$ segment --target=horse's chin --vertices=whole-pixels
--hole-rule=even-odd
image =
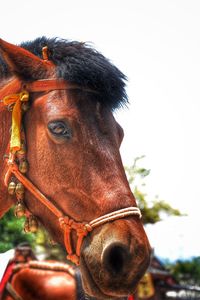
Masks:
[[[123,299],[121,298],[126,296],[124,295],[118,295],[120,294],[114,295],[116,291],[107,291],[101,290],[103,289],[99,287],[93,278],[93,277],[87,266],[87,265],[83,258],[81,259],[80,268],[82,276],[82,281],[83,287],[85,294],[86,294],[93,299],[93,297],[98,300],[112,300]]]

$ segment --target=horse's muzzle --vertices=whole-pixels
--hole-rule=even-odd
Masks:
[[[81,268],[83,280],[83,286],[88,294],[99,299],[114,299],[132,294],[135,290],[139,281],[148,267],[150,259],[150,249],[149,244],[144,232],[138,236],[137,231],[134,236],[130,230],[130,226],[127,226],[125,219],[124,221],[116,221],[111,224],[107,224],[100,229],[91,239],[87,244],[85,243],[82,251]]]

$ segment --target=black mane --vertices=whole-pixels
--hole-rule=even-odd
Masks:
[[[48,49],[48,57],[57,67],[57,74],[58,78],[63,78],[69,81],[77,84],[83,87],[87,87],[96,91],[99,93],[101,103],[107,105],[112,109],[117,108],[127,103],[127,97],[125,87],[126,76],[106,58],[88,44],[75,41],[70,41],[61,39],[41,37],[33,41],[24,42],[20,46],[28,50],[41,58],[42,58],[42,48],[47,45]],[[36,73],[34,77],[38,77]]]

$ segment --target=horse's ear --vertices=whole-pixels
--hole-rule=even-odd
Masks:
[[[10,71],[17,75],[18,75],[23,78],[30,79],[38,79],[38,77],[43,77],[53,71],[54,67],[53,63],[47,60],[44,60],[35,55],[22,47],[11,44],[1,39],[0,40],[0,53],[10,69]]]

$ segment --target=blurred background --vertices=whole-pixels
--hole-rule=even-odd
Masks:
[[[200,223],[199,212],[200,191],[199,187],[200,153],[199,133],[200,123],[199,113],[200,109],[200,91],[199,87],[200,77],[200,39],[199,35],[200,23],[200,2],[196,0],[170,0],[166,1],[154,0],[127,0],[77,1],[59,0],[55,1],[39,0],[32,1],[19,0],[1,2],[0,37],[9,42],[18,44],[23,41],[31,40],[39,36],[55,37],[92,43],[95,48],[101,52],[115,64],[128,78],[127,89],[130,105],[126,108],[115,112],[115,117],[124,129],[125,134],[124,141],[121,147],[121,154],[128,178],[143,214],[143,220],[156,258],[180,281],[185,284],[200,286],[200,244],[198,240],[198,231]],[[41,231],[35,235],[25,235],[22,231],[22,221],[15,219],[11,210],[0,222],[0,252],[4,252],[27,239],[41,256],[45,247],[45,257],[59,257],[63,259],[64,255],[58,246],[50,246],[47,234]]]

